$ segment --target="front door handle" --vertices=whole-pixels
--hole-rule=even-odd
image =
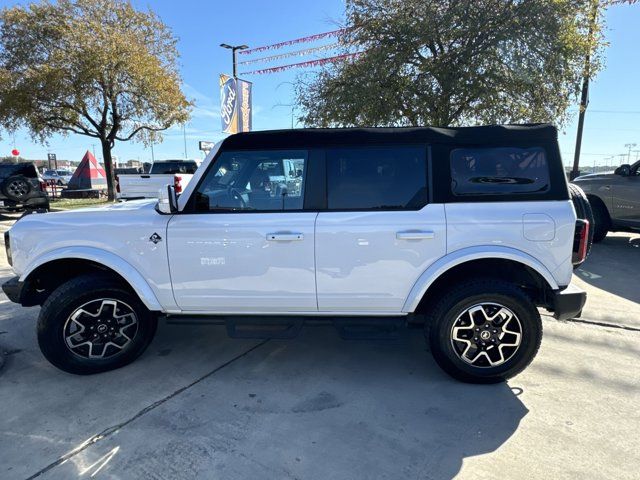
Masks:
[[[278,232],[274,233],[270,233],[265,236],[268,241],[300,241],[304,239],[304,235],[302,233],[282,232]]]
[[[403,231],[395,233],[398,240],[413,240],[434,239],[436,234],[432,231],[411,230],[409,231]]]

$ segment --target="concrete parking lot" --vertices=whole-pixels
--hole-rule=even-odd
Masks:
[[[297,340],[229,340],[221,327],[162,324],[152,345],[136,363],[117,371],[86,377],[67,375],[48,364],[38,350],[34,329],[39,308],[22,309],[0,295],[0,346],[6,362],[0,376],[0,479],[42,478],[47,479],[85,478],[356,479],[390,478],[539,479],[637,479],[640,460],[640,300],[640,235],[616,234],[595,246],[589,260],[576,274],[576,281],[590,292],[582,320],[559,322],[545,316],[543,343],[538,357],[523,374],[502,385],[480,386],[461,384],[444,375],[430,358],[419,330],[405,331],[395,340],[376,342],[341,340],[332,328],[309,326]],[[2,282],[12,275],[2,251],[0,263]],[[13,219],[1,217],[0,233],[8,228]]]

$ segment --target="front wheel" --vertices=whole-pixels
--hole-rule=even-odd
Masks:
[[[121,283],[107,276],[99,274],[88,274],[70,280],[56,289],[42,305],[37,326],[38,342],[43,355],[55,366],[66,372],[77,374],[92,374],[119,368],[133,361],[147,348],[154,336],[157,324],[155,318],[135,294],[123,287]]]
[[[439,366],[450,375],[459,380],[471,383],[495,383],[503,381],[521,372],[534,358],[539,348],[542,335],[542,326],[539,313],[530,298],[517,286],[507,282],[490,279],[479,279],[460,284],[437,302],[425,326],[432,353]]]

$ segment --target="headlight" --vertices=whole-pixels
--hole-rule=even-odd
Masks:
[[[9,230],[4,233],[5,248],[6,250],[7,259],[10,266],[13,266],[12,259]]]

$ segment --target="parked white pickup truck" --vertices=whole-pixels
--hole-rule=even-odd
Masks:
[[[165,160],[154,162],[149,172],[150,173],[118,175],[117,181],[118,181],[119,198],[129,200],[147,198],[156,198],[160,189],[169,185],[173,185],[178,193],[184,189],[191,179],[198,167],[195,161],[191,160]]]

